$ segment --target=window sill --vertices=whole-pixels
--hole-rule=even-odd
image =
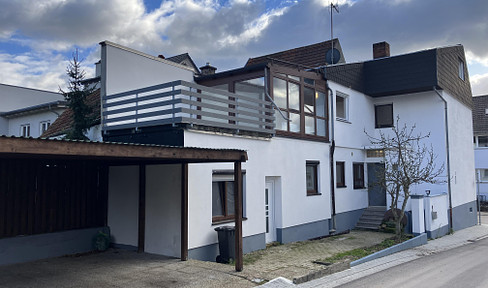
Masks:
[[[336,186],[336,188],[347,188],[347,186],[343,185],[345,186]]]
[[[390,126],[376,127],[374,128],[376,129],[380,129],[391,128],[395,127],[392,125]]]
[[[307,196],[318,196],[322,195],[322,193],[307,193]]]
[[[356,187],[352,189],[357,190],[363,190],[367,188],[365,187],[357,187],[356,189]]]
[[[351,122],[346,119],[340,118],[336,118],[336,121],[343,122],[343,123],[352,124]]]
[[[221,225],[221,224],[234,223],[235,221],[235,220],[233,217],[232,219],[228,219],[215,221],[212,221],[212,226]],[[243,217],[242,219],[243,221],[247,220],[247,217]]]

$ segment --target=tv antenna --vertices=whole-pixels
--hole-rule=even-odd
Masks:
[[[331,48],[332,52],[334,51],[333,34],[333,13],[334,9],[338,14],[339,12],[338,5],[334,5],[331,1],[330,6],[330,16],[331,26],[330,24],[331,32]],[[331,57],[332,61],[331,64],[334,64],[333,57]]]

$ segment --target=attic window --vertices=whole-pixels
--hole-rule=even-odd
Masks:
[[[464,66],[464,62],[460,59],[459,60],[459,65],[458,69],[459,77],[460,79],[465,80]]]

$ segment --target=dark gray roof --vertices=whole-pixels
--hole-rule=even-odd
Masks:
[[[473,129],[474,135],[488,135],[488,115],[486,114],[488,107],[488,94],[483,96],[479,96],[473,97],[473,109],[472,113],[473,121]]]
[[[67,106],[67,101],[63,101],[59,100],[60,101],[55,101],[51,102],[23,108],[10,111],[6,112],[0,113],[0,116],[5,117],[7,118],[24,114],[29,114],[34,113],[39,111],[50,110],[56,108],[66,108]]]
[[[326,73],[327,79],[374,97],[378,97],[427,91],[431,91],[434,87],[445,90],[469,107],[472,107],[472,97],[467,70],[465,64],[465,80],[460,79],[458,75],[459,61],[466,63],[463,46],[458,45],[449,47],[431,49],[407,54],[371,60],[359,63],[341,64],[326,67]]]
[[[182,54],[166,58],[165,59],[173,62],[187,66],[190,65],[191,67],[195,72],[195,73],[199,73],[199,70],[188,53],[184,53]]]

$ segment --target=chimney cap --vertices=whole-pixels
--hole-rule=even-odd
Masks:
[[[199,68],[201,72],[202,75],[206,75],[215,74],[215,72],[217,69],[217,68],[213,66],[212,67],[208,61],[206,64],[206,65]]]

